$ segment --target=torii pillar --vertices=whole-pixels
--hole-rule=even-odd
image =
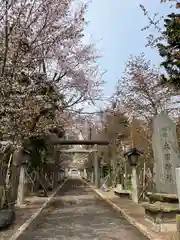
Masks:
[[[99,162],[97,156],[97,151],[94,151],[94,170],[95,184],[96,188],[100,188],[100,177],[99,166]],[[97,150],[97,145],[95,145],[95,146]]]

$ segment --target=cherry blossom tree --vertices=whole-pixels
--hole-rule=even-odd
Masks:
[[[126,65],[125,71],[123,75],[119,80],[117,84],[117,89],[115,94],[115,98],[120,100],[122,104],[125,108],[129,116],[133,116],[139,119],[143,120],[147,123],[151,124],[152,117],[158,114],[162,110],[166,108],[171,92],[167,88],[163,88],[160,83],[160,74],[158,69],[151,65],[151,61],[147,61],[143,53],[139,56],[131,56],[127,62]]]
[[[0,2],[0,79],[0,102],[1,106],[0,115],[0,131],[2,139],[10,139],[15,143],[21,143],[23,139],[35,134],[41,134],[58,125],[68,124],[71,117],[68,110],[85,101],[92,102],[99,98],[99,92],[102,82],[102,78],[96,63],[97,58],[99,57],[93,45],[86,45],[82,43],[83,35],[83,30],[86,23],[84,17],[85,12],[87,8],[87,4],[81,4],[74,8],[74,0],[57,0],[53,1],[47,0],[11,0],[13,1],[4,0]]]

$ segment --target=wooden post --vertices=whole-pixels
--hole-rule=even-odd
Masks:
[[[97,154],[98,153],[94,152],[94,170],[95,180],[95,184],[96,188],[100,188],[100,177],[99,168],[99,164],[97,156]],[[97,146],[96,147],[97,149]]]
[[[137,182],[137,178],[136,167],[134,166],[132,166],[132,200],[136,203],[138,203],[138,191]]]
[[[58,168],[57,177],[58,183],[58,185],[61,180],[60,172],[60,168]]]
[[[56,188],[56,187],[58,183],[58,170],[59,166],[60,152],[58,148],[54,148],[54,165],[55,163],[53,170],[53,189]]]
[[[144,160],[143,172],[143,176],[142,189],[144,189],[146,185],[146,163]],[[145,191],[143,194],[143,199],[145,199]]]
[[[92,170],[91,175],[91,183],[94,183],[94,172]]]
[[[68,168],[65,168],[65,177],[66,179],[69,175],[68,170]]]
[[[87,173],[87,177],[88,181],[91,181],[91,173],[89,169],[88,169]]]
[[[124,187],[126,191],[127,189],[127,163],[125,161],[124,166],[124,171],[125,169],[124,173],[125,171],[124,175],[125,173],[124,183]]]
[[[18,189],[17,204],[18,206],[22,206],[24,203],[25,186],[24,183],[25,185],[25,165],[22,165],[20,169],[19,184]]]
[[[116,139],[113,139],[112,146],[112,155],[111,160],[112,172],[112,176],[111,174],[112,178],[112,182],[114,187],[116,187],[116,174],[117,176],[116,172],[117,168],[116,161],[117,160],[116,157]]]
[[[5,190],[3,185],[0,185],[0,209],[2,209],[4,204],[5,196]]]
[[[58,168],[56,165],[55,168],[53,170],[53,175],[52,186],[54,190],[57,186],[58,184]]]
[[[180,240],[180,214],[176,215],[176,221],[177,231],[176,236],[176,240]]]
[[[61,180],[64,180],[65,176],[65,172],[64,170],[61,174]]]

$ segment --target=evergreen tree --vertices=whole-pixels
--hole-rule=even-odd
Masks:
[[[179,90],[180,88],[180,14],[177,14],[173,13],[168,15],[164,22],[165,31],[163,32],[164,38],[165,36],[166,43],[161,43],[157,44],[158,49],[160,55],[163,59],[161,66],[163,66],[166,71],[167,74],[163,74],[162,77],[162,83],[167,85],[167,84],[174,87]]]

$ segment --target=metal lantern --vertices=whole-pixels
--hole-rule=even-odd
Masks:
[[[138,163],[138,159],[139,155],[143,154],[143,153],[135,148],[131,148],[127,150],[124,154],[125,157],[127,157],[128,161],[131,166],[136,166]]]

